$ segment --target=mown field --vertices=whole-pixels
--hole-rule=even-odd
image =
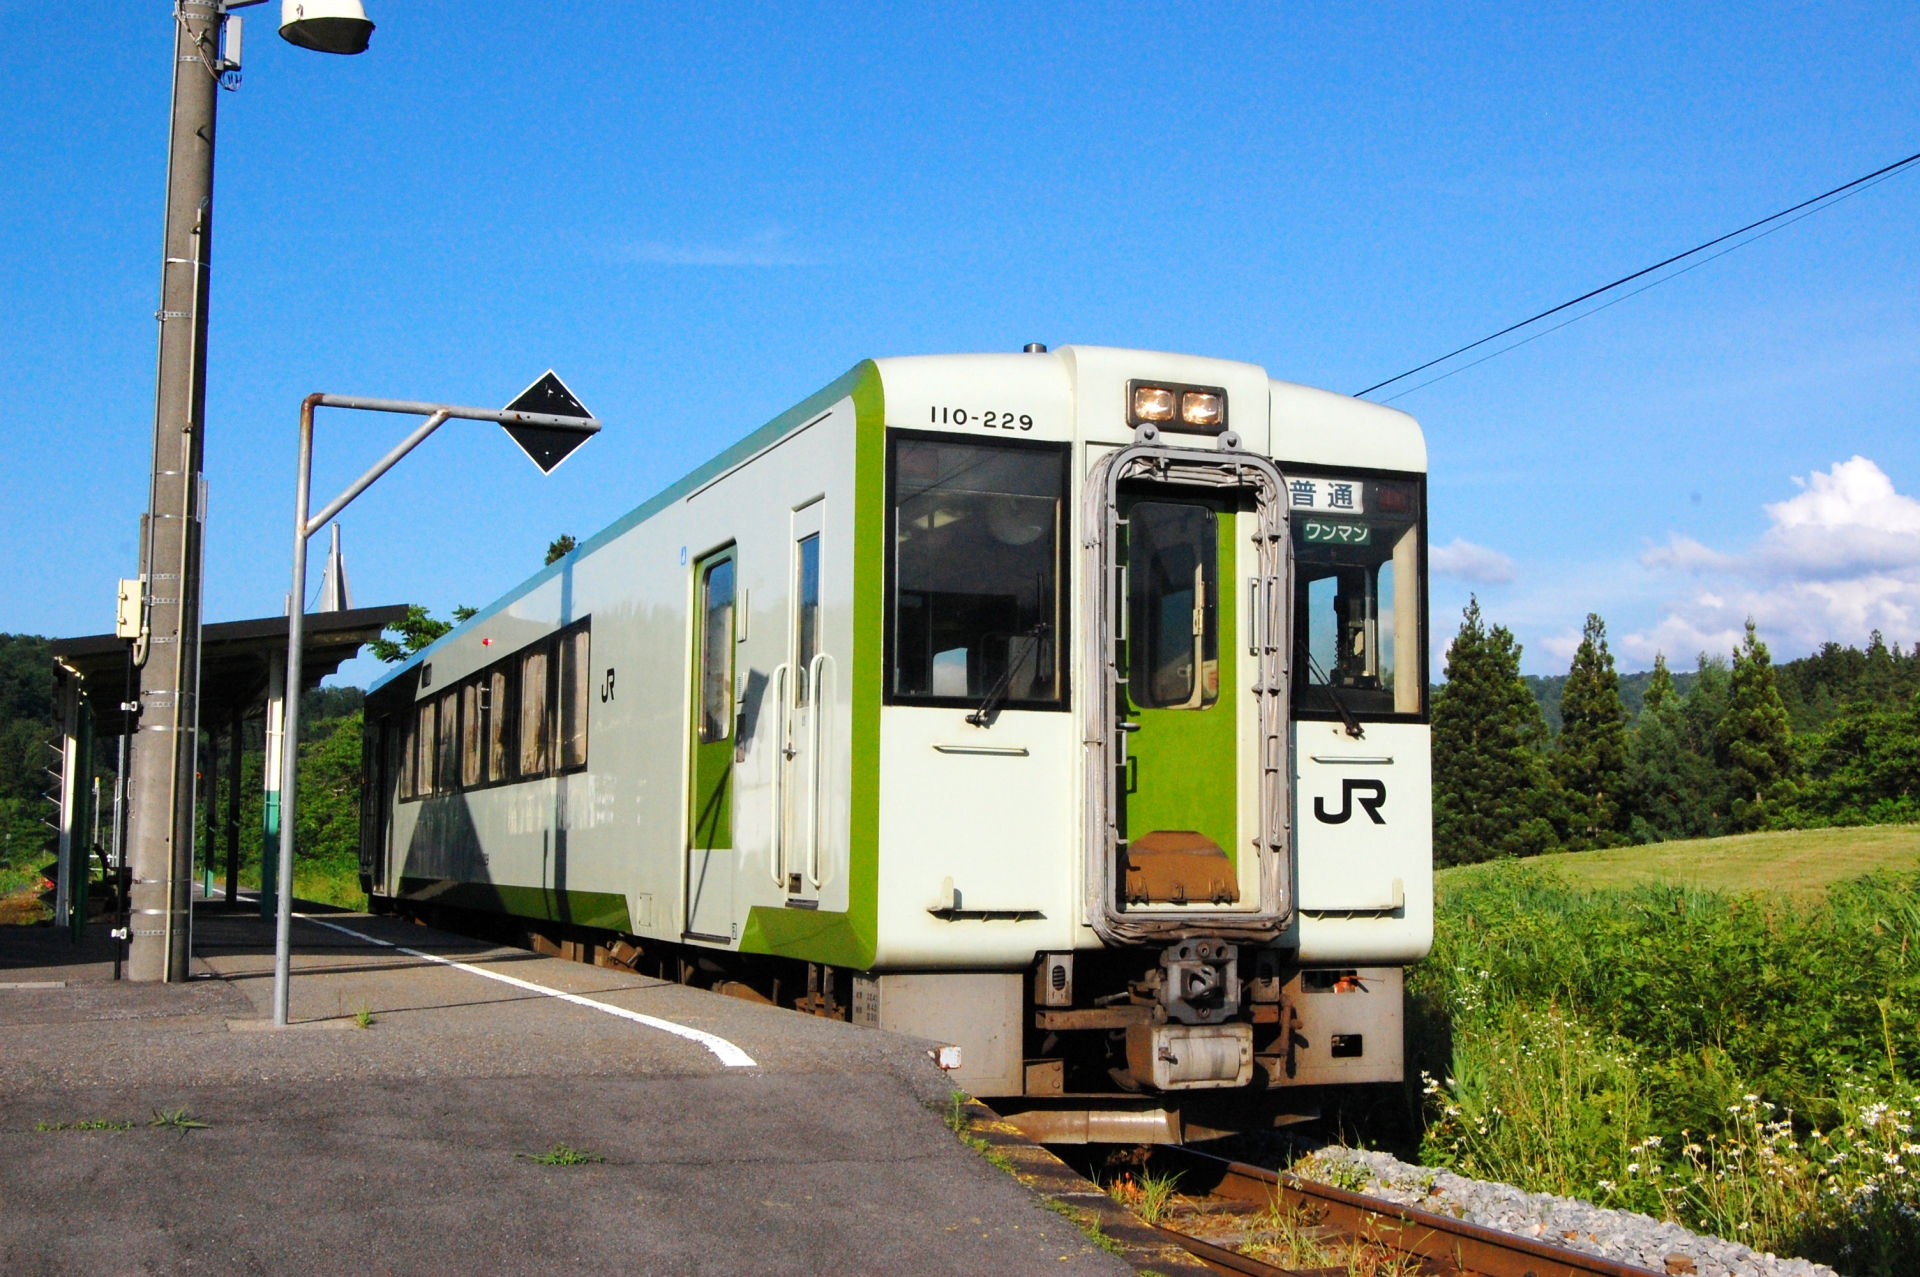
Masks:
[[[1920,826],[1879,827],[1761,834],[1495,862],[1440,873],[1435,952],[1411,974],[1409,1012],[1423,1160],[1474,1175],[1662,1216],[1766,1250],[1821,1259],[1851,1275],[1920,1273],[1920,1145],[1911,1134],[1920,1061]]]
[[[1439,871],[1441,887],[1460,889],[1479,878],[1509,871],[1518,863],[1553,873],[1574,884],[1596,889],[1616,889],[1644,885],[1684,886],[1711,892],[1779,891],[1795,894],[1822,893],[1832,884],[1871,874],[1920,871],[1920,825],[1882,825],[1770,832],[1543,855],[1524,861],[1465,866]]]

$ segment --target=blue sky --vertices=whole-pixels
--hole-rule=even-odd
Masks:
[[[276,4],[250,9],[244,87],[220,99],[209,397],[209,621],[278,612],[283,594],[297,400],[312,389],[498,405],[550,365],[607,421],[606,433],[545,479],[492,427],[450,426],[347,513],[344,539],[357,602],[485,603],[535,569],[553,535],[586,535],[863,357],[1081,342],[1168,348],[1249,359],[1288,379],[1350,392],[1606,280],[1920,149],[1920,10],[1912,6],[1161,6],[694,7],[368,1],[378,29],[368,55],[338,59],[291,48],[272,34]],[[1911,173],[1520,350],[1397,400],[1422,420],[1431,447],[1435,646],[1444,646],[1470,590],[1524,641],[1529,672],[1562,671],[1585,612],[1602,613],[1626,667],[1724,645],[1749,611],[1782,657],[1879,626],[1904,643],[1920,630],[1920,172]],[[8,102],[0,145],[0,429],[12,466],[0,526],[0,630],[69,634],[109,628],[115,578],[130,573],[148,463],[170,36],[167,0],[65,8],[51,42],[42,7],[0,2]],[[401,421],[341,414],[323,423],[316,490],[335,491],[397,436]]]

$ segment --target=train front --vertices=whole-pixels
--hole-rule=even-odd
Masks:
[[[979,1096],[1021,1097],[1022,1122],[1047,1140],[1174,1141],[1310,1112],[1309,1087],[1402,1079],[1402,969],[1431,945],[1432,893],[1425,617],[1425,447],[1416,423],[1391,409],[1271,379],[1255,365],[1150,352],[1068,346],[1060,352],[879,361],[887,398],[885,664],[880,740],[879,942],[873,974],[855,984],[858,1019],[963,1045],[962,1084]]]

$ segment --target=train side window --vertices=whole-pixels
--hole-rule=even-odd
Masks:
[[[702,627],[699,740],[702,744],[729,739],[732,728],[732,698],[734,634],[735,563],[730,557],[706,568],[702,585]]]
[[[469,681],[461,688],[462,718],[461,766],[461,783],[463,787],[477,787],[482,781],[482,747],[485,722],[483,684],[478,681]]]
[[[519,687],[520,695],[518,775],[523,778],[543,776],[549,769],[549,742],[550,720],[548,711],[549,657],[543,644],[539,649],[522,655],[519,664]]]
[[[505,667],[497,667],[487,678],[486,778],[489,783],[499,783],[510,778],[509,765],[509,726],[512,709],[508,696],[509,675]]]
[[[434,792],[434,763],[436,755],[436,701],[428,700],[418,705],[417,759],[414,790],[415,797],[425,797]]]
[[[797,545],[797,561],[796,658],[795,669],[797,705],[809,704],[810,694],[807,682],[813,659],[818,652],[820,597],[820,536],[816,533],[803,538]]]
[[[457,786],[457,776],[459,733],[458,735],[459,693],[457,689],[440,697],[438,714],[439,722],[438,752],[435,767],[435,793],[451,793]]]
[[[587,760],[590,671],[589,630],[581,628],[562,635],[558,643],[559,755],[558,765],[562,771],[585,767]]]
[[[409,800],[415,796],[414,780],[415,764],[415,736],[417,715],[407,713],[404,717],[404,728],[399,734],[399,757],[396,768],[397,796],[400,800]]]
[[[1008,708],[1053,709],[1066,708],[1064,567],[1068,447],[890,431],[890,545],[886,691],[889,702],[974,706],[993,697]]]

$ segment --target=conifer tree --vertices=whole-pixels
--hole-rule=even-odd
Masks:
[[[1434,696],[1432,714],[1435,856],[1440,864],[1454,864],[1536,854],[1555,846],[1553,793],[1544,750],[1546,730],[1538,705],[1519,675],[1521,649],[1505,626],[1487,627],[1475,598],[1464,612],[1462,626],[1448,652],[1445,683]]]
[[[1631,836],[1640,843],[1723,833],[1723,781],[1711,755],[1711,731],[1725,702],[1725,668],[1703,654],[1694,693],[1683,699],[1678,693],[1663,654],[1658,654],[1640,715],[1628,741],[1627,784]],[[1705,717],[1705,734],[1695,727],[1695,716]]]
[[[1677,699],[1676,687],[1663,652],[1657,652],[1651,677],[1643,697],[1643,711],[1659,711],[1670,701]]]
[[[1627,756],[1626,711],[1620,697],[1617,673],[1606,640],[1604,622],[1597,614],[1589,614],[1561,696],[1562,727],[1553,761],[1567,820],[1567,845],[1575,850],[1623,844],[1629,816],[1625,799]]]
[[[1720,716],[1715,735],[1718,760],[1724,770],[1731,795],[1728,826],[1735,831],[1763,828],[1791,798],[1792,738],[1787,712],[1777,689],[1768,649],[1758,638],[1752,617],[1747,619],[1743,644],[1735,650],[1725,712]]]

